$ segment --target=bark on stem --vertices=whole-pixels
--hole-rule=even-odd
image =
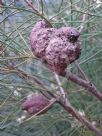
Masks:
[[[57,96],[55,96],[53,92],[48,91],[48,89],[44,84],[43,82],[42,82],[36,77],[30,75],[21,70],[19,70],[15,68],[13,70],[14,74],[15,73],[19,76],[24,79],[29,79],[35,82],[41,87],[44,89],[46,89],[48,94],[54,98],[58,99],[58,103],[69,113],[78,120],[84,125],[88,128],[93,131],[98,135],[96,136],[102,136],[102,132],[99,130],[94,126],[84,117],[79,114],[77,110],[73,109],[75,108],[71,106],[71,104],[66,103],[60,99],[57,98]],[[80,79],[81,78],[77,79],[79,78],[71,73],[66,73],[65,76],[66,77],[72,81],[80,85],[79,83]],[[86,81],[82,80],[81,85],[82,87],[83,82],[85,82],[84,85],[84,86],[88,84],[87,83]],[[46,94],[45,96],[47,97]],[[70,103],[69,100],[68,102]],[[101,95],[102,97],[102,94]]]
[[[97,90],[95,86],[91,83],[90,83],[87,81],[80,78],[74,74],[73,74],[70,72],[67,71],[63,74],[65,75],[61,75],[67,78],[69,80],[70,80],[75,83],[83,87],[96,97],[100,100],[102,101],[102,93]]]
[[[60,99],[59,103],[65,110],[78,120],[85,126],[89,129],[93,131],[98,135],[96,136],[102,136],[102,132],[93,125],[91,124],[93,123],[91,123],[83,116],[78,113],[79,112],[75,110],[71,105],[67,105],[62,101]]]

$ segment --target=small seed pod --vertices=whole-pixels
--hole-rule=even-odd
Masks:
[[[25,101],[22,105],[22,110],[24,110],[28,112],[28,114],[32,115],[37,114],[38,115],[46,113],[49,109],[50,108],[52,107],[50,105],[50,107],[48,105],[50,104],[50,100],[45,97],[44,95],[36,93],[35,93]],[[48,106],[48,108],[46,108],[47,106]]]

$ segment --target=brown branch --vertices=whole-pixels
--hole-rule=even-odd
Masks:
[[[69,101],[67,102],[69,103],[66,103],[60,99],[56,98],[58,97],[52,94],[54,93],[51,94],[48,90],[49,95],[50,95],[58,100],[59,104],[69,113],[78,120],[89,129],[95,132],[98,136],[102,136],[102,132],[99,131],[101,130],[99,130],[86,119],[86,118],[79,114],[77,110],[72,107]],[[24,72],[20,70],[18,70],[18,73],[22,73],[23,77],[27,78],[28,80],[28,78],[32,80],[36,81],[36,83],[38,83],[42,88],[47,89],[49,88],[45,87],[46,86],[42,83],[44,82],[42,82],[35,77],[27,74]]]
[[[49,90],[47,86],[46,88],[46,84],[45,86],[44,83],[37,78],[38,77],[32,76],[30,75],[21,70],[15,68],[13,69],[12,67],[12,70],[10,69],[6,70],[7,69],[4,69],[5,73],[6,71],[8,72],[10,70],[11,72],[15,72],[17,75],[26,80],[29,79],[35,82],[44,89],[46,89],[48,94],[52,97],[56,99],[61,106],[69,113],[78,120],[89,129],[95,132],[98,136],[102,136],[102,133],[99,131],[101,130],[99,130],[89,122],[86,118],[79,114],[77,110],[72,107],[69,101],[67,102],[69,103],[65,103],[62,99],[58,99],[60,98],[53,93],[49,91],[47,90]],[[73,79],[73,76],[70,73],[69,76],[67,74],[67,78],[69,77],[70,80],[73,80],[74,79],[75,81],[75,75]],[[44,95],[47,97],[45,93]],[[70,77],[71,75],[72,77],[72,78]],[[2,70],[3,72],[3,69]]]
[[[47,93],[49,93],[49,95],[53,96],[55,98],[56,98],[56,99],[61,106],[69,113],[78,120],[89,129],[93,131],[98,135],[96,136],[102,136],[102,132],[99,131],[101,130],[99,130],[86,119],[86,118],[79,114],[77,110],[72,107],[69,101],[67,102],[69,103],[66,103],[60,99],[57,98],[57,96],[56,96],[52,94],[48,91]],[[17,73],[20,73],[21,73],[21,75],[19,74],[18,74],[19,76],[23,75],[23,79],[24,78],[27,78],[28,80],[28,78],[33,80],[37,82],[35,83],[38,83],[42,88],[47,89],[49,88],[45,87],[46,86],[42,83],[44,82],[39,81],[38,79],[33,76],[31,76],[20,70],[19,69]]]
[[[70,80],[75,83],[83,87],[96,97],[100,100],[102,101],[102,93],[97,90],[95,86],[91,83],[87,82],[87,81],[80,78],[74,74],[73,74],[70,72],[67,71],[63,74],[65,75],[61,75],[67,78],[69,80]]]
[[[77,110],[72,107],[68,99],[67,98],[67,103],[64,102],[66,101],[62,101],[62,100],[57,98],[57,96],[55,97],[54,95],[54,98],[56,98],[54,102],[57,100],[58,103],[69,113],[78,120],[85,126],[89,129],[93,131],[98,135],[96,136],[102,136],[102,132],[93,125],[91,125],[93,124],[89,122],[86,118],[79,114]],[[29,118],[26,120],[24,122],[29,120],[33,117],[35,116],[35,115],[31,117],[31,118]],[[40,85],[44,87],[45,88],[42,84],[40,81]],[[59,89],[63,89],[64,93],[65,92],[63,88],[62,87]],[[28,74],[27,77],[29,77]],[[33,79],[35,79],[34,77]],[[38,82],[39,84],[39,81]]]
[[[98,136],[102,136],[102,132],[98,129],[91,123],[83,116],[79,114],[79,112],[70,105],[67,105],[62,101],[60,99],[59,103],[64,109],[74,117],[79,121],[85,126],[89,129],[96,133],[97,135]]]
[[[98,129],[91,123],[83,116],[79,114],[79,113],[76,109],[75,110],[73,106],[71,106],[71,104],[69,100],[68,99],[67,97],[66,99],[65,91],[61,85],[61,83],[59,77],[56,73],[54,73],[55,77],[56,80],[59,86],[60,91],[63,97],[63,99],[57,99],[60,105],[69,113],[79,121],[85,126],[89,129],[93,131],[98,135],[96,136],[102,136],[102,132]]]

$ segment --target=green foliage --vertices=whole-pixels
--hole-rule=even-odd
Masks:
[[[25,116],[25,114],[21,109],[21,103],[27,96],[33,92],[42,91],[47,92],[29,79],[25,80],[22,76],[17,75],[17,71],[12,69],[12,66],[14,66],[18,69],[20,69],[29,74],[37,77],[43,81],[44,83],[48,85],[50,89],[54,91],[59,90],[53,75],[49,69],[45,67],[42,63],[35,59],[31,51],[29,41],[29,36],[32,28],[37,21],[42,19],[33,12],[33,11],[24,1],[18,0],[6,0],[3,5],[0,6],[0,136],[63,136],[94,136],[92,132],[87,129],[69,115],[57,104],[50,110],[45,115],[37,116],[28,121],[21,124],[20,123],[22,116]],[[50,21],[53,26],[58,28],[62,26],[72,26],[80,29],[83,25],[83,29],[81,33],[81,45],[82,51],[80,59],[78,61],[80,65],[85,72],[100,91],[102,87],[102,49],[102,2],[98,5],[97,1],[91,0],[52,0],[33,0],[33,4],[47,17]],[[88,119],[97,124],[95,125],[102,129],[102,104],[90,94],[82,88],[70,82],[63,78],[61,78],[64,87],[73,106],[77,108],[79,111],[83,111]],[[73,64],[68,68],[75,73],[78,74],[78,72],[74,64]],[[85,20],[83,20],[83,14],[87,14]],[[8,71],[7,69],[9,65],[10,69]]]

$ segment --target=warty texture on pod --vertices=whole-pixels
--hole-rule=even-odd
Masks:
[[[49,68],[51,70],[59,75],[63,75],[65,70],[69,64],[70,64],[79,58],[79,57],[81,53],[80,43],[79,36],[80,38],[80,34],[76,28],[72,27],[63,27],[58,29],[56,28],[49,28],[45,22],[46,21],[40,21],[36,23],[31,32],[30,39],[30,43],[32,51],[37,58],[39,58],[45,62]]]

